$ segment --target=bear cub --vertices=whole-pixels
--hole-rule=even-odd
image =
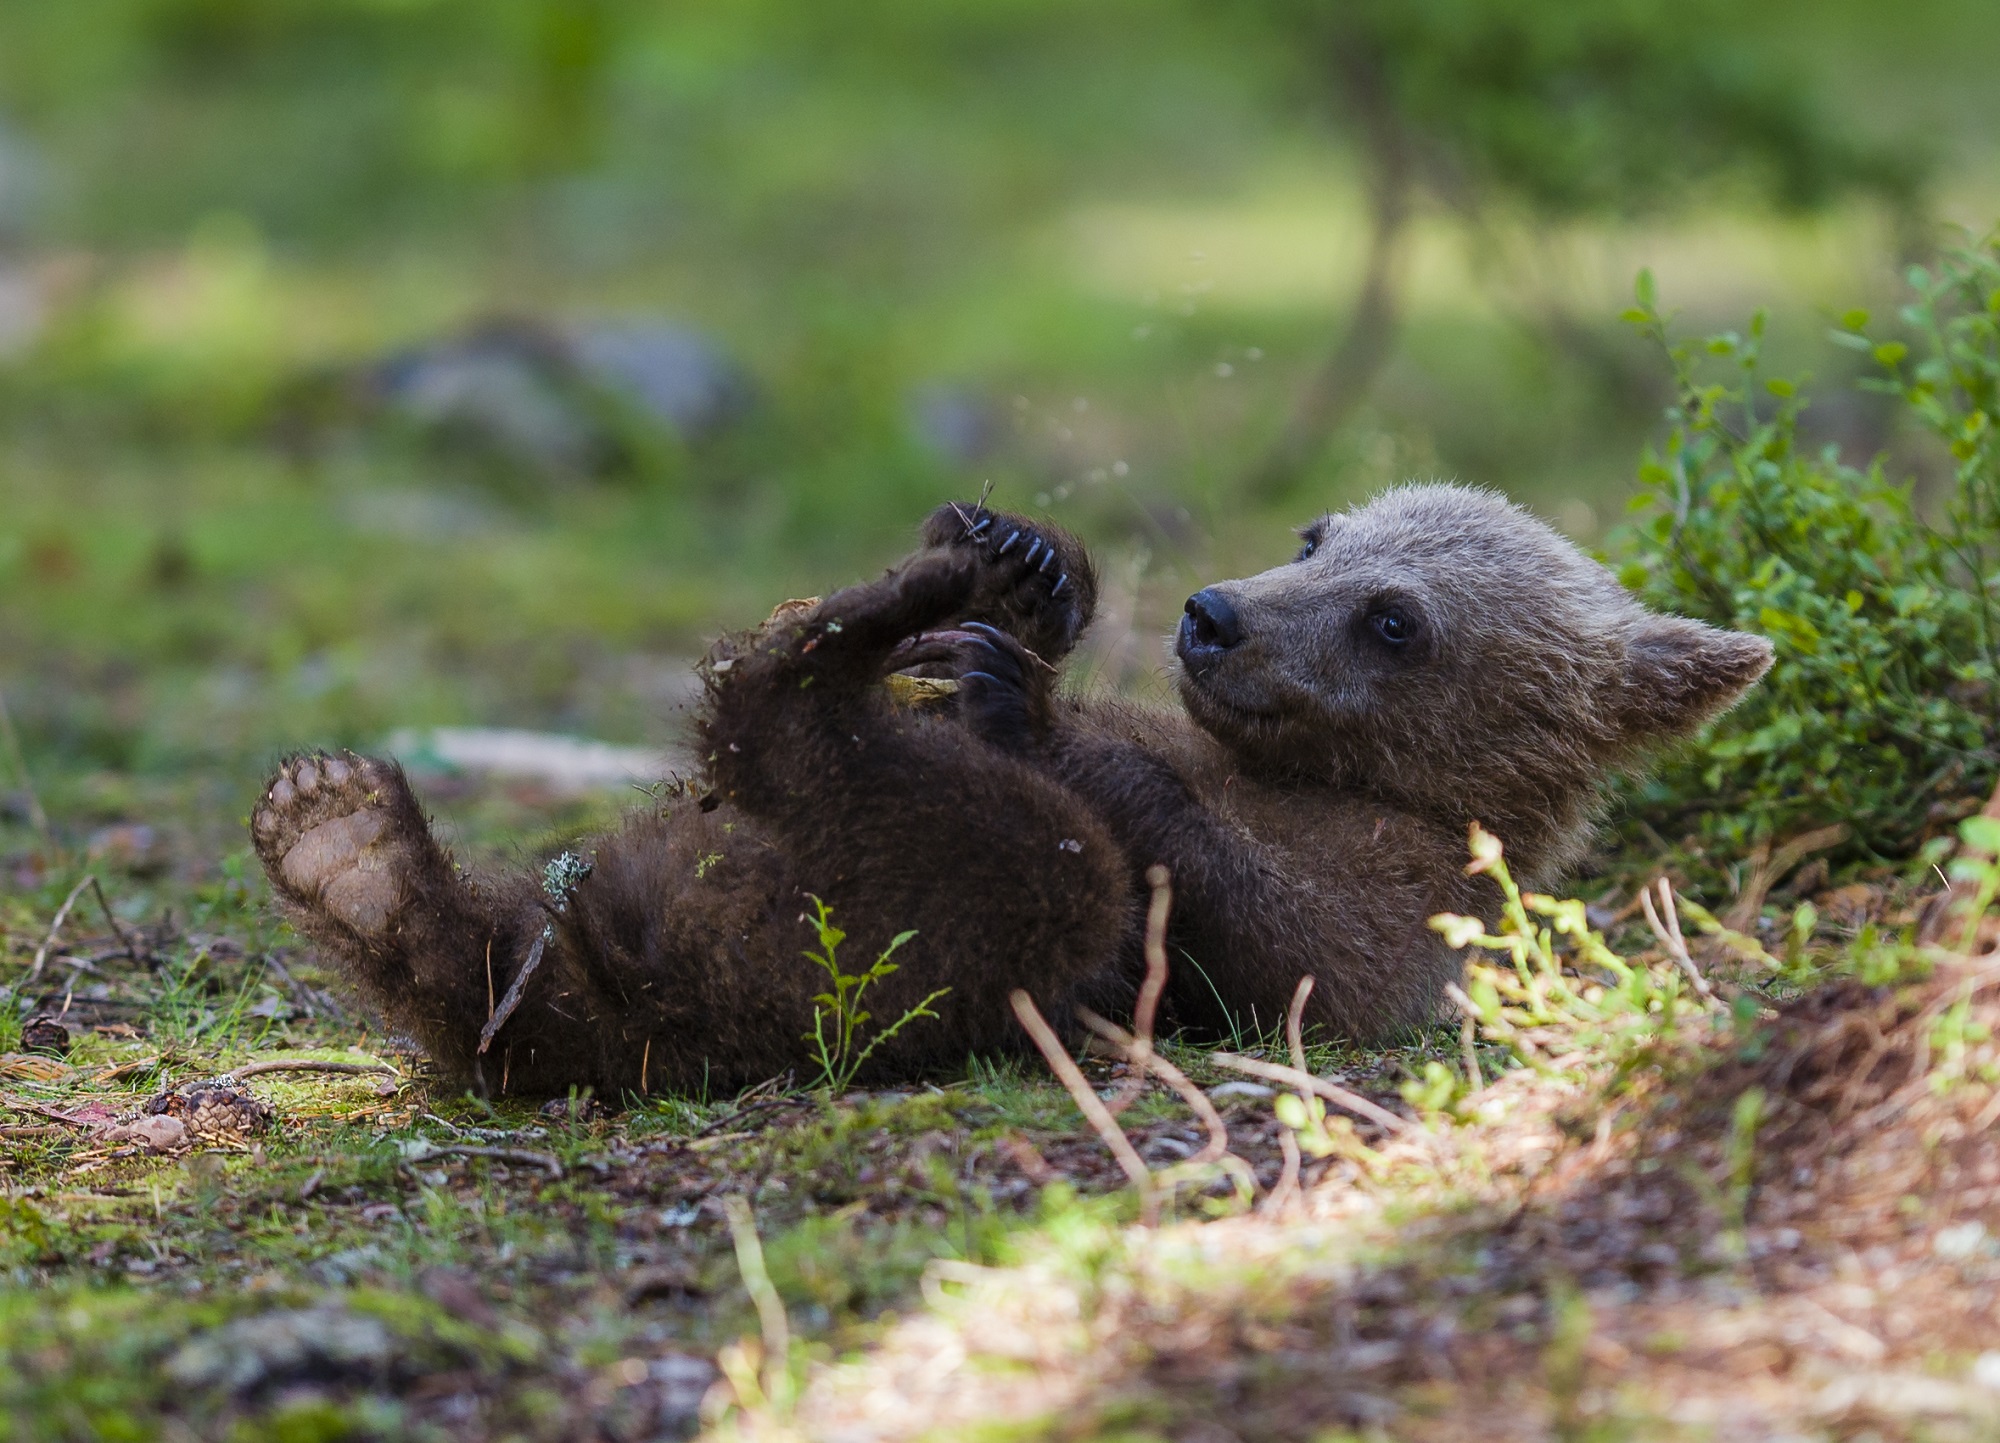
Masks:
[[[393,1025],[416,1036],[451,1077],[516,1093],[738,1088],[809,1064],[821,972],[806,960],[808,897],[822,898],[849,934],[842,963],[859,971],[904,930],[915,933],[866,1005],[886,1022],[942,987],[950,990],[870,1060],[873,1078],[963,1066],[967,1055],[1019,1046],[1007,994],[1024,987],[1061,1028],[1077,1005],[1128,1011],[1139,971],[1146,870],[1161,863],[1174,880],[1168,1019],[1195,1036],[1277,1024],[1301,975],[1317,979],[1306,1020],[1363,1043],[1432,1020],[1460,961],[1426,925],[1438,911],[1491,912],[1488,885],[1463,874],[1467,827],[1475,819],[1502,838],[1522,879],[1546,886],[1585,846],[1601,781],[1649,747],[1687,733],[1730,704],[1770,666],[1768,642],[1645,610],[1607,572],[1544,524],[1490,492],[1434,483],[1406,486],[1308,526],[1294,558],[1256,576],[1213,584],[1188,597],[1175,644],[1182,711],[1062,692],[1059,668],[1092,616],[1095,576],[1083,546],[1053,526],[967,504],[941,506],[924,524],[921,547],[888,573],[718,643],[705,663],[701,774],[654,807],[534,872],[479,875],[453,863],[395,764],[343,753],[289,758],[254,809],[252,835],[273,887],[293,918]]]

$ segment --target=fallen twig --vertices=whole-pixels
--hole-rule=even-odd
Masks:
[[[1076,1014],[1086,1027],[1118,1048],[1137,1071],[1149,1071],[1168,1084],[1188,1105],[1208,1131],[1208,1141],[1202,1150],[1187,1160],[1190,1165],[1216,1162],[1230,1150],[1227,1128],[1212,1101],[1173,1064],[1144,1046],[1144,1039],[1138,1037],[1086,1008],[1079,1007]]]
[[[100,882],[93,874],[88,880],[107,923],[123,949],[123,955],[139,963],[143,958],[138,948],[114,914]]]
[[[119,1080],[159,1067],[164,1060],[162,1056],[156,1055],[149,1058],[143,1058],[116,1064],[91,1076],[88,1081],[99,1083]]]
[[[1847,823],[1836,823],[1798,835],[1772,850],[1768,841],[1761,843],[1753,854],[1751,870],[1736,901],[1722,919],[1723,925],[1733,930],[1746,932],[1753,926],[1772,887],[1785,878],[1812,854],[1844,843],[1852,834],[1852,829]]]
[[[1467,1086],[1475,1092],[1485,1086],[1485,1080],[1476,1050],[1477,1024],[1475,1015],[1470,1011],[1461,1010],[1460,1035],[1461,1059],[1465,1069]]]
[[[74,903],[85,887],[95,882],[94,876],[86,875],[71,890],[58,910],[43,941],[37,950],[33,963],[23,983],[32,983],[41,975],[51,948]]]
[[[1680,926],[1671,883],[1664,876],[1656,880],[1660,904],[1657,912],[1648,889],[1641,888],[1640,901],[1649,926],[1668,954],[1688,976],[1699,994],[1705,999],[1713,999],[1713,990],[1689,954]]]
[[[1009,996],[1014,1013],[1085,1116],[1131,1180],[1140,1197],[1142,1223],[1149,1226],[1157,1222],[1158,1200],[1150,1171],[1103,1102],[1094,1091],[1025,990],[1014,989]]]
[[[309,1017],[324,1014],[337,1022],[349,1021],[348,1011],[338,1000],[326,991],[312,987],[296,978],[285,963],[274,953],[263,953],[261,959],[267,969],[276,976],[290,994],[294,1003],[302,1007]]]
[[[746,1409],[772,1403],[788,1408],[792,1402],[789,1320],[782,1300],[770,1280],[749,1200],[738,1194],[722,1199],[744,1285],[758,1313],[762,1347],[763,1375],[759,1379],[755,1364],[740,1344],[725,1349],[718,1361]]]
[[[278,1059],[252,1063],[230,1070],[229,1075],[240,1080],[266,1073],[289,1071],[313,1071],[343,1074],[386,1074],[392,1076],[400,1076],[396,1069],[386,1064],[337,1062],[306,1059]]]
[[[690,1135],[687,1141],[691,1142],[729,1131],[745,1119],[753,1115],[774,1110],[789,1108],[804,1108],[813,1105],[810,1099],[780,1097],[765,1099],[744,1107],[731,1115],[713,1122]]]
[[[1267,1216],[1279,1216],[1289,1209],[1297,1199],[1300,1189],[1301,1150],[1294,1129],[1279,1123],[1278,1139],[1282,1160],[1282,1169],[1279,1179],[1257,1210]]]
[[[0,1107],[32,1113],[70,1126],[88,1131],[98,1131],[102,1125],[84,1119],[74,1118],[48,1107],[18,1098],[9,1098],[0,1103]]]
[[[1225,1052],[1210,1053],[1209,1060],[1216,1065],[1281,1082],[1296,1088],[1308,1089],[1327,1101],[1393,1132],[1407,1132],[1412,1129],[1409,1122],[1363,1097],[1326,1081],[1304,1070]]]
[[[423,1151],[414,1153],[406,1160],[414,1162],[437,1156],[452,1155],[483,1158],[544,1168],[554,1179],[561,1179],[565,1174],[563,1163],[552,1154],[523,1149],[501,1148],[459,1143],[431,1144],[427,1142]]]
[[[496,1034],[519,1005],[526,986],[540,965],[551,934],[546,927],[536,937],[523,966],[510,985],[498,1009],[484,1025],[476,1052],[480,1055],[486,1054]]]
[[[1296,1131],[1281,1121],[1279,1132],[1280,1151],[1283,1161],[1281,1175],[1266,1205],[1269,1214],[1278,1215],[1288,1209],[1300,1194],[1301,1150]],[[1287,1011],[1286,1036],[1293,1067],[1301,1074],[1309,1073],[1303,1046],[1302,1020],[1304,1008],[1315,986],[1315,978],[1308,974],[1300,977]],[[1318,1136],[1324,1138],[1323,1120],[1314,1120],[1311,1090],[1302,1088],[1297,1093],[1306,1119],[1311,1120]]]
[[[1163,865],[1155,864],[1146,873],[1151,892],[1144,947],[1146,971],[1135,1006],[1133,1034],[1127,1047],[1130,1073],[1116,1096],[1105,1103],[1114,1117],[1130,1106],[1143,1091],[1153,1051],[1153,1034],[1158,1004],[1166,985],[1168,970],[1165,948],[1165,934],[1172,898],[1170,873]]]

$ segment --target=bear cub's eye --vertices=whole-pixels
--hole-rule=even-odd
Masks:
[[[1295,562],[1303,562],[1315,554],[1321,544],[1324,534],[1322,524],[1316,523],[1301,530],[1299,534],[1303,543],[1301,549],[1295,558]]]
[[[1386,607],[1372,613],[1368,619],[1369,625],[1379,640],[1392,649],[1402,649],[1413,638],[1415,627],[1403,611],[1394,607]]]

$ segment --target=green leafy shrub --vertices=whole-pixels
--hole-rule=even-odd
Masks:
[[[1772,672],[1740,705],[1630,791],[1630,814],[1731,860],[1755,843],[1838,821],[1852,826],[1851,853],[1904,856],[1949,828],[1994,781],[2000,674],[2000,442],[1996,442],[1996,383],[2000,381],[2000,235],[1909,276],[1915,299],[1900,313],[1910,340],[1874,338],[1865,311],[1844,315],[1834,339],[1870,353],[1883,377],[1867,383],[1948,443],[1956,462],[1955,486],[1935,525],[1920,514],[1909,484],[1888,475],[1881,457],[1858,469],[1830,446],[1814,454],[1800,448],[1797,422],[1806,403],[1794,382],[1762,374],[1763,314],[1745,332],[1676,340],[1655,302],[1650,276],[1641,275],[1637,305],[1626,317],[1661,346],[1672,365],[1677,394],[1666,443],[1643,461],[1635,520],[1618,548],[1622,579],[1653,605],[1770,637],[1778,652]]]

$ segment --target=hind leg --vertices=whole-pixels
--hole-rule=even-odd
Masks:
[[[503,987],[519,954],[519,936],[540,924],[522,900],[487,893],[463,877],[435,838],[399,767],[344,753],[294,756],[282,764],[253,813],[252,834],[267,876],[299,929],[321,944],[391,1023],[416,1035],[447,1069],[464,1075],[484,1017],[491,966]]]

